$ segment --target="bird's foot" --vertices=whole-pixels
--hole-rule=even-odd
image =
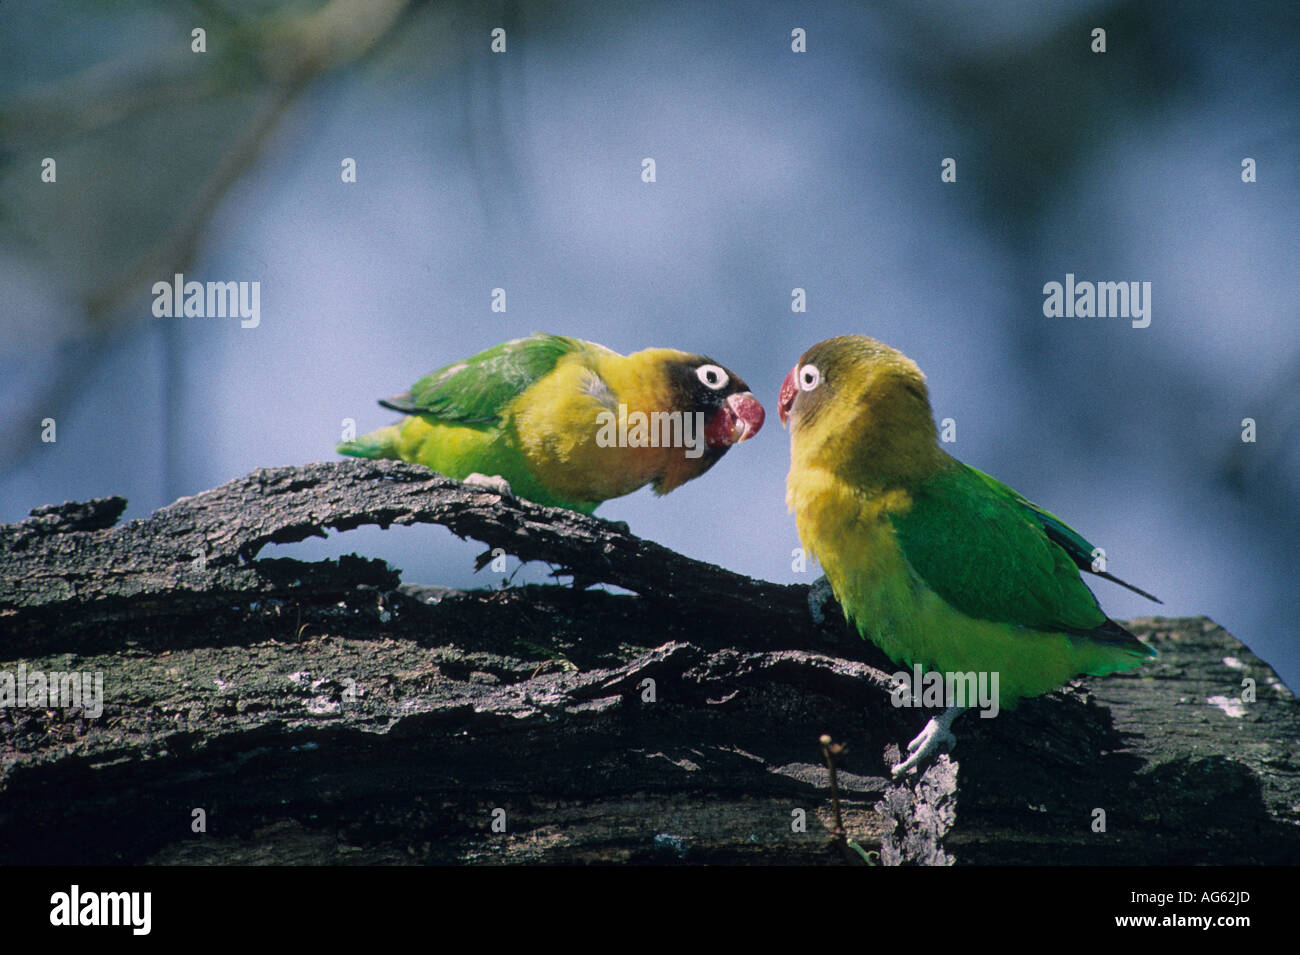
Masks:
[[[895,777],[903,775],[917,768],[937,755],[941,748],[952,749],[956,744],[956,738],[950,728],[953,721],[965,708],[954,706],[949,708],[942,714],[929,720],[919,735],[908,744],[909,756],[902,762],[892,767],[891,772]]]
[[[815,625],[820,626],[825,622],[826,617],[825,606],[835,601],[835,597],[830,583],[824,574],[810,585],[807,601],[810,615]]]
[[[514,497],[512,489],[507,480],[498,475],[489,476],[478,472],[473,472],[464,479],[463,483],[480,487],[494,492],[502,496]]]

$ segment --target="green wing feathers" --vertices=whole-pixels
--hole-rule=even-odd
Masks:
[[[1064,549],[1078,568],[1113,582],[1156,603],[1163,603],[1157,597],[1103,570],[1094,569],[1095,550],[1094,546],[1058,517],[1024,498],[1015,491],[978,469],[967,468],[990,486],[995,492],[1008,494],[1023,508],[1029,511],[1039,522],[1050,539]]]
[[[1152,651],[1104,614],[1092,593],[1079,576],[1081,555],[1091,562],[1092,545],[1072,528],[984,473],[955,461],[914,489],[911,510],[890,516],[906,560],[920,579],[954,608],[971,617],[1038,630],[1083,635],[1104,643],[1117,644],[1136,654],[1152,655]]]
[[[588,514],[599,502],[568,499],[539,484],[510,435],[503,433],[503,416],[516,398],[553,371],[564,355],[594,348],[575,338],[537,334],[507,342],[445,367],[419,380],[407,393],[379,403],[409,416],[401,421],[336,445],[339,453],[356,457],[398,459],[416,462],[455,479],[463,479],[476,472],[504,477],[518,494],[541,504],[568,507]]]
[[[537,381],[552,371],[562,357],[581,348],[583,343],[572,338],[542,334],[535,334],[526,338],[509,341],[442,368],[420,379],[408,392],[380,402],[383,406],[406,414],[431,416],[441,421],[472,425],[494,423],[509,403]]]

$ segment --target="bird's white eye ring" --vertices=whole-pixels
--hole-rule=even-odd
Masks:
[[[726,371],[718,365],[710,364],[703,364],[696,369],[696,374],[699,380],[707,387],[713,390],[719,390],[728,384],[729,377]]]
[[[816,389],[820,383],[821,377],[819,369],[813,364],[809,363],[804,365],[800,368],[797,376],[800,389],[804,391],[810,391]]]

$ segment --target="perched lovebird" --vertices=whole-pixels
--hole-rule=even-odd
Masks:
[[[944,673],[996,673],[1001,707],[1053,690],[1080,674],[1102,675],[1135,667],[1156,653],[1104,614],[1079,571],[1096,573],[1153,600],[1157,599],[1094,566],[1094,547],[1068,525],[993,478],[954,459],[940,448],[924,375],[903,353],[863,335],[827,339],[808,350],[786,377],[779,393],[779,416],[790,428],[791,458],[786,497],[804,547],[819,559],[830,587],[851,623],[895,662]],[[964,707],[949,705],[909,746],[910,757],[892,769],[896,775],[912,769],[954,740],[949,726]]]
[[[668,349],[646,349],[625,357],[600,345],[570,337],[538,334],[501,344],[423,377],[406,393],[379,403],[409,416],[402,421],[338,445],[339,453],[365,458],[396,458],[424,465],[448,477],[482,484],[541,503],[590,514],[602,501],[633,492],[648,483],[662,495],[709,470],[732,445],[754,436],[764,423],[764,411],[743,380],[709,358]]]

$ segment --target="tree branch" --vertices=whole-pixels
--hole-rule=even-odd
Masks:
[[[0,535],[0,864],[124,862],[256,863],[531,862],[844,863],[846,839],[883,864],[1287,862],[1300,853],[1300,706],[1265,663],[1208,620],[1128,622],[1162,654],[1140,671],[1080,683],[987,721],[971,713],[955,726],[961,746],[917,779],[889,780],[886,768],[931,713],[891,705],[889,660],[842,626],[814,627],[804,607],[806,588],[760,582],[674,553],[599,519],[510,499],[398,462],[350,461],[261,470],[119,527],[120,497],[42,508]],[[407,584],[384,562],[353,558],[313,563],[257,556],[266,545],[359,526],[439,522],[457,533],[633,594],[543,584],[468,592]],[[102,713],[87,698],[70,705],[4,702],[5,678],[33,672],[100,674]],[[837,815],[820,738],[847,742],[835,752]],[[206,830],[194,831],[194,810],[203,809]]]

